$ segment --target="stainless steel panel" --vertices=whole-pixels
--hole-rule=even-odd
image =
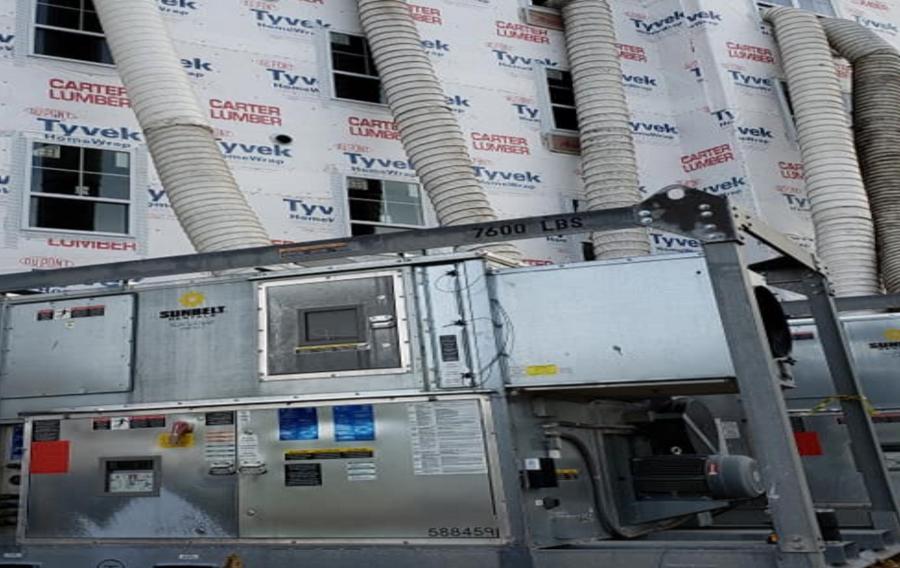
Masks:
[[[509,381],[516,386],[592,383],[619,383],[731,377],[734,372],[704,259],[698,255],[671,256],[587,263],[561,267],[502,271],[493,277],[498,308],[507,321],[508,332],[513,337],[508,347]]]
[[[6,321],[6,340],[0,373],[0,390],[5,398],[117,392],[128,391],[131,383],[133,317],[133,296],[119,295],[9,305]]]
[[[136,538],[140,539],[234,537],[238,534],[235,510],[237,481],[234,475],[211,475],[210,443],[234,435],[234,426],[207,426],[204,413],[177,413],[165,415],[165,426],[136,428],[135,418],[122,414],[110,416],[110,429],[95,429],[95,419],[89,417],[60,420],[59,442],[68,442],[68,466],[57,460],[54,464],[38,463],[33,444],[29,464],[26,538],[76,539],[89,538],[115,539]],[[159,496],[114,495],[104,490],[103,458],[142,458],[159,460]],[[183,447],[166,447],[159,437],[166,436],[175,421],[185,421],[193,426],[193,444]],[[30,431],[32,441],[52,436],[37,434],[32,421]],[[129,429],[120,429],[125,423],[123,419],[130,419]],[[35,473],[55,469],[59,473]]]
[[[265,283],[260,288],[260,375],[265,381],[310,377],[397,373],[408,371],[408,323],[404,306],[405,300],[400,273],[393,271],[330,276]],[[346,329],[329,339],[334,331],[327,328],[335,325],[339,313],[347,313]],[[306,320],[314,317],[321,321],[315,325]],[[315,331],[317,337],[306,337]]]
[[[900,409],[900,314],[879,314],[875,315],[845,316],[842,319],[861,385],[870,403],[877,409]],[[797,388],[785,392],[790,408],[799,409],[810,408],[835,394],[821,347],[816,337],[817,332],[811,320],[797,320],[791,326],[795,338],[793,358],[797,361],[792,370]]]
[[[489,469],[480,398],[460,400],[374,403],[374,440],[339,441],[347,427],[343,417],[337,421],[344,426],[335,429],[335,405],[315,407],[317,431],[313,436],[307,407],[299,412],[298,419],[286,426],[277,409],[253,410],[238,423],[242,439],[239,451],[245,470],[240,479],[240,531],[242,537],[324,539],[451,539],[461,542],[474,542],[501,535]],[[340,455],[337,450],[357,447],[356,454]],[[266,473],[251,467],[254,461],[264,462]],[[284,436],[287,431],[304,433]],[[374,455],[363,457],[367,449]],[[330,460],[324,450],[331,452]]]
[[[168,287],[144,290],[139,293],[135,391],[133,400],[141,402],[243,396],[257,392],[258,378],[255,367],[256,351],[256,308],[253,283],[239,282],[190,286]]]

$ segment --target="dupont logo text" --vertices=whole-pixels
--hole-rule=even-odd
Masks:
[[[515,103],[511,106],[515,107],[518,118],[526,122],[538,123],[540,122],[539,115],[539,108],[525,104]]]
[[[222,140],[219,144],[226,159],[246,163],[266,165],[281,165],[285,164],[286,158],[293,158],[292,149],[277,144],[273,145],[260,145],[226,141]]]
[[[359,152],[344,152],[343,155],[348,161],[352,171],[360,173],[390,175],[394,176],[415,177],[415,172],[412,163],[408,160],[401,160],[397,159],[372,157]]]
[[[289,213],[289,218],[295,220],[312,223],[327,224],[334,223],[336,219],[334,214],[335,210],[334,206],[311,202],[297,198],[284,198],[281,200],[285,203]]]
[[[161,12],[171,14],[182,16],[190,14],[198,9],[198,0],[158,0],[158,6]]]
[[[273,12],[265,9],[252,8],[249,10],[253,13],[257,27],[267,30],[294,34],[311,36],[315,34],[317,30],[330,28],[329,24],[320,19],[307,19],[282,15]]]
[[[521,189],[534,189],[542,183],[540,175],[529,171],[519,171],[497,170],[478,165],[473,168],[477,178],[487,185],[500,188]]]
[[[497,63],[500,67],[521,70],[529,71],[533,70],[535,66],[542,67],[540,66],[554,68],[559,66],[559,63],[549,58],[537,58],[519,55],[500,49],[491,49]]]
[[[681,10],[676,10],[670,15],[664,18],[653,20],[632,17],[630,19],[638,32],[647,35],[655,35],[681,26],[685,24],[691,27],[707,24],[712,24],[716,25],[722,22],[722,15],[713,11],[701,11],[688,14]]]
[[[637,90],[649,91],[653,91],[659,86],[658,79],[646,74],[642,75],[634,75],[623,73],[622,77],[625,87]]]
[[[737,126],[738,139],[745,142],[761,145],[767,145],[773,141],[775,137],[771,129],[763,127],[759,127]]]
[[[728,195],[742,191],[747,185],[746,178],[742,176],[732,176],[730,179],[700,187],[701,190],[707,193],[715,195]]]
[[[629,123],[634,134],[645,138],[656,139],[673,140],[677,138],[679,134],[679,130],[676,126],[669,123],[657,123],[634,121],[630,121]]]
[[[691,252],[697,250],[701,247],[701,242],[697,239],[675,235],[669,235],[653,232],[651,235],[653,244],[656,248],[668,251],[683,252]]]
[[[134,143],[142,142],[141,134],[126,127],[98,127],[65,122],[56,119],[40,117],[36,119],[41,123],[45,139],[63,142],[87,142],[94,145],[118,148],[129,148]]]
[[[733,83],[740,87],[752,90],[766,92],[772,92],[774,87],[772,78],[758,76],[735,70],[726,70]]]
[[[291,93],[318,94],[320,91],[318,78],[310,76],[290,73],[282,69],[267,68],[266,71],[269,75],[273,87],[278,90]]]
[[[189,76],[197,78],[203,78],[208,74],[214,72],[214,69],[211,63],[198,57],[194,57],[192,58],[185,58],[180,60],[182,66],[186,71]]]

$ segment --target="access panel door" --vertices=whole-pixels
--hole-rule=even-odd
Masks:
[[[408,364],[407,325],[402,292],[402,282],[399,272],[381,272],[357,275],[347,275],[265,283],[260,286],[260,373],[263,379],[271,380],[404,372]]]
[[[443,539],[496,540],[500,535],[485,440],[480,399],[456,400],[360,404],[356,403],[260,410],[239,413],[240,499],[240,531],[241,537],[309,539]]]
[[[171,414],[121,414],[69,419],[37,419],[31,422],[29,448],[26,537],[46,539],[135,539],[237,537],[235,454],[235,421],[233,412]]]

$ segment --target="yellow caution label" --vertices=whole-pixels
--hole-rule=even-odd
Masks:
[[[369,458],[374,457],[374,448],[370,447],[345,447],[341,448],[325,448],[303,449],[295,449],[284,451],[284,460],[289,461],[336,459]]]
[[[556,474],[558,479],[563,480],[574,480],[578,478],[579,474],[579,470],[575,468],[565,468],[561,469],[556,469]]]
[[[894,328],[889,329],[885,330],[884,335],[885,339],[889,341],[900,341],[900,329]]]
[[[168,433],[162,433],[158,435],[157,444],[160,448],[167,449],[189,448],[194,446],[194,433],[186,433],[179,436],[175,439]]]
[[[559,374],[559,369],[557,365],[553,364],[547,364],[545,365],[534,365],[526,367],[526,375],[531,376],[542,376],[555,375]]]

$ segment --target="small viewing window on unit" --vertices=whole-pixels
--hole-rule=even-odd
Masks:
[[[114,62],[92,0],[37,0],[35,8],[34,54],[43,55],[81,61],[110,64]]]
[[[130,231],[129,222],[131,199],[131,153],[117,151],[39,142],[33,143],[29,208],[29,228],[50,229],[126,234]]]
[[[553,120],[553,128],[560,130],[577,131],[579,128],[571,72],[547,68],[546,75]]]
[[[334,94],[335,98],[354,100],[375,103],[385,103],[381,82],[367,41],[364,37],[334,32],[330,32],[330,44],[334,86]]]
[[[352,236],[376,234],[419,228],[425,225],[421,193],[419,185],[414,183],[352,177],[347,179],[347,190],[351,231]]]
[[[791,7],[810,11],[822,16],[831,17],[836,17],[837,14],[833,4],[833,0],[767,0],[763,1],[756,1],[759,8],[767,8],[779,6]]]
[[[356,343],[365,341],[365,333],[361,306],[343,306],[299,311],[301,333],[300,346],[311,346],[341,343]]]

